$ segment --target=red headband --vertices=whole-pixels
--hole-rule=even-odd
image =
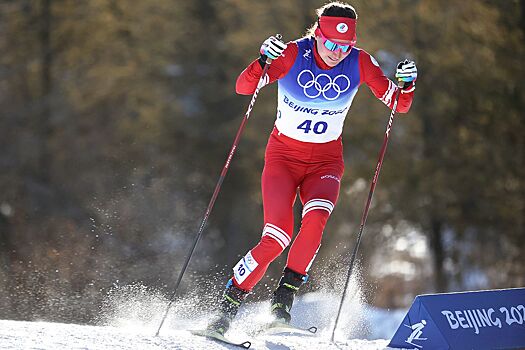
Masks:
[[[352,45],[355,45],[356,39],[356,19],[345,17],[341,17],[321,16],[319,19],[319,28],[324,36],[329,39],[342,40],[346,41],[350,41]]]

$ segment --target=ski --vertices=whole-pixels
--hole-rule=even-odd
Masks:
[[[264,332],[268,334],[273,334],[286,333],[292,335],[296,334],[297,335],[310,335],[308,336],[314,335],[317,331],[317,327],[314,326],[307,328],[296,327],[286,323],[277,321],[273,321],[275,322],[270,323]]]
[[[221,334],[217,332],[208,330],[192,330],[191,332],[193,335],[202,336],[215,341],[238,347],[241,347],[245,349],[249,349],[251,345],[251,342],[247,341],[240,343],[234,342],[225,337]]]

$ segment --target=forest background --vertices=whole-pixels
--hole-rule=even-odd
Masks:
[[[138,283],[169,296],[192,243],[250,97],[235,95],[236,76],[258,55],[259,46],[270,34],[281,33],[286,40],[298,39],[315,20],[315,9],[324,3],[311,0],[225,1],[1,0],[0,9],[0,316],[6,319],[94,322],[112,288]],[[419,72],[414,102],[409,114],[397,116],[360,250],[359,277],[368,303],[385,308],[407,307],[416,294],[525,286],[525,191],[524,0],[356,0],[352,2],[358,13],[358,46],[375,56],[390,79],[400,59],[415,59]],[[262,89],[203,236],[181,286],[180,295],[197,290],[218,296],[232,267],[243,254],[259,240],[263,222],[260,183],[265,144],[275,119],[276,84]],[[346,167],[339,202],[324,233],[324,239],[306,290],[330,287],[340,290],[390,112],[362,85],[347,118],[343,136]],[[267,299],[283,268],[285,257],[279,257],[255,291],[255,299]]]

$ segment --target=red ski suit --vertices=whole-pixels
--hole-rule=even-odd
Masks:
[[[327,134],[331,126],[323,121],[317,122],[309,120],[288,130],[293,130],[287,135],[277,127],[290,122],[282,122],[280,103],[276,125],[270,136],[265,153],[265,164],[262,176],[262,192],[264,211],[264,226],[260,242],[243,257],[234,268],[233,282],[237,287],[249,292],[263,276],[268,266],[292,242],[293,228],[293,207],[298,189],[303,208],[301,226],[288,254],[287,267],[300,274],[306,275],[319,249],[324,228],[338,198],[341,179],[344,171],[343,150],[340,130],[336,128],[331,140],[313,139]],[[358,82],[352,82],[356,87],[365,82],[377,98],[392,108],[396,85],[385,76],[376,61],[364,50],[356,49],[352,63],[360,78]],[[333,68],[326,65],[318,54],[315,46],[308,52],[306,44],[298,41],[289,43],[282,56],[272,62],[268,70],[267,84],[285,78],[289,72],[298,69],[299,60],[313,59],[309,64],[315,64],[317,69],[325,70],[336,69],[342,62]],[[311,68],[306,74],[299,74],[296,79],[288,79],[291,84],[300,85],[299,91],[311,99],[322,92],[329,104],[337,104],[340,97],[349,87],[341,85],[345,79],[350,83],[352,76],[348,79],[339,75],[329,81],[340,85],[332,96],[326,84],[321,79],[304,82],[304,76],[310,80]],[[262,73],[261,66],[256,59],[237,78],[236,91],[240,94],[253,94]],[[286,118],[293,120],[301,112],[319,117],[323,111],[293,103],[287,92],[279,92],[279,101],[292,114]],[[413,96],[413,88],[411,92],[401,93],[396,111],[406,113],[410,107]],[[353,94],[346,108],[338,112],[344,112],[343,119],[348,111]],[[312,137],[312,143],[304,140],[308,137]],[[323,71],[318,76],[327,76]],[[309,87],[318,89],[310,91]]]

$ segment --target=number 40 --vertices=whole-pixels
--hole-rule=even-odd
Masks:
[[[323,134],[327,129],[328,125],[326,122],[322,121],[317,122],[313,125],[313,129],[312,126],[312,120],[305,120],[304,122],[300,124],[297,128],[298,129],[304,130],[304,133],[309,133],[312,129],[315,134]]]

